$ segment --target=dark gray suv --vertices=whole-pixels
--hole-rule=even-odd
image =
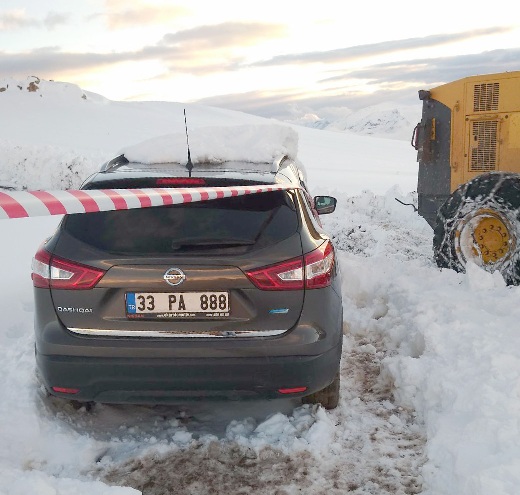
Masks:
[[[342,301],[338,266],[332,241],[322,230],[318,215],[334,211],[335,199],[328,196],[310,197],[299,164],[286,156],[272,163],[198,163],[189,174],[182,163],[144,164],[130,162],[123,154],[106,164],[83,184],[82,189],[188,188],[192,187],[279,184],[289,186],[284,190],[175,205],[137,209],[66,215],[54,235],[41,246],[32,262],[35,299],[35,344],[37,368],[44,385],[51,395],[81,402],[160,404],[193,399],[303,397],[304,401],[323,404],[327,409],[337,406],[339,394],[339,372],[342,343]]]

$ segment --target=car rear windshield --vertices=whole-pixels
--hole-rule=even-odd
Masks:
[[[96,248],[107,252],[128,255],[153,254],[170,254],[214,250],[245,252],[251,249],[263,247],[279,242],[293,235],[298,230],[298,218],[291,193],[286,190],[177,205],[139,209],[68,215],[62,226],[70,235]]]

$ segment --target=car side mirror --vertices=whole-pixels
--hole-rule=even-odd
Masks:
[[[329,196],[315,196],[314,199],[314,205],[315,209],[319,215],[331,213],[335,211],[337,201],[335,197]]]

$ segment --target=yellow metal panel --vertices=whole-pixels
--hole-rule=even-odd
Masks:
[[[499,166],[499,170],[520,173],[520,113],[504,114],[501,124],[501,130],[499,138],[499,147],[500,151]]]
[[[458,100],[465,103],[467,102],[466,97],[469,97],[470,105],[465,104],[462,110],[465,114],[473,113],[473,88],[475,84],[491,84],[496,82],[500,83],[500,101],[497,111],[501,113],[508,112],[519,111],[520,107],[520,71],[502,73],[468,77],[439,86],[430,90],[432,98],[444,104],[452,109]],[[471,88],[468,92],[466,88]],[[467,91],[467,96],[464,92]]]
[[[516,149],[520,148],[520,113],[512,113],[509,117],[509,141],[508,139],[509,148]]]
[[[451,191],[455,190],[460,184],[473,178],[481,173],[488,162],[475,162],[475,156],[486,152],[486,145],[482,145],[482,137],[480,147],[475,141],[475,133],[479,133],[482,127],[484,135],[491,127],[486,122],[497,121],[496,152],[496,165],[493,169],[505,171],[520,172],[520,71],[467,77],[429,90],[432,98],[444,104],[451,110],[451,144],[450,148],[451,182]],[[476,125],[479,130],[475,131],[475,122],[485,122]]]

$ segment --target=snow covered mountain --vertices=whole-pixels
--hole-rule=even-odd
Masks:
[[[422,106],[418,100],[417,105],[401,105],[391,102],[382,103],[357,110],[353,110],[344,107],[319,109],[319,114],[309,112],[300,118],[285,121],[288,123],[323,130],[343,132],[347,131],[363,135],[409,141],[414,127],[421,117]],[[105,103],[110,101],[99,95],[84,90],[73,84],[42,80],[34,75],[25,80],[0,78],[0,93],[8,91],[12,93],[17,92],[25,92],[34,93],[43,98],[61,98],[65,96],[71,100],[80,99]]]
[[[421,115],[421,105],[411,106],[398,106],[392,103],[383,103],[354,111],[347,109],[324,109],[321,116],[314,114],[307,114],[301,118],[289,122],[317,129],[342,132],[347,131],[364,135],[409,141],[416,123],[420,121]]]
[[[77,187],[104,162],[119,154],[120,148],[162,135],[185,132],[183,112],[186,108],[189,130],[210,125],[272,124],[272,120],[244,113],[213,107],[173,102],[123,102],[109,100],[100,95],[85,91],[71,83],[48,81],[30,76],[26,80],[0,79],[0,113],[10,117],[0,119],[0,185],[7,189],[60,189]],[[299,135],[299,155],[304,163],[318,163],[320,168],[310,167],[309,182],[314,189],[342,183],[344,174],[349,173],[348,186],[342,185],[342,193],[347,186],[350,192],[355,193],[367,188],[376,193],[383,193],[393,186],[398,174],[404,191],[412,191],[416,188],[417,167],[414,150],[409,144],[398,140],[386,140],[374,149],[373,138],[349,133],[325,132],[292,124]],[[322,148],[314,144],[318,135],[320,141],[337,153],[327,153],[325,162]],[[361,170],[371,170],[369,182],[364,174],[360,175]],[[345,156],[351,156],[352,163],[345,164]],[[404,153],[408,160],[401,160]],[[366,155],[369,148],[372,155]]]

